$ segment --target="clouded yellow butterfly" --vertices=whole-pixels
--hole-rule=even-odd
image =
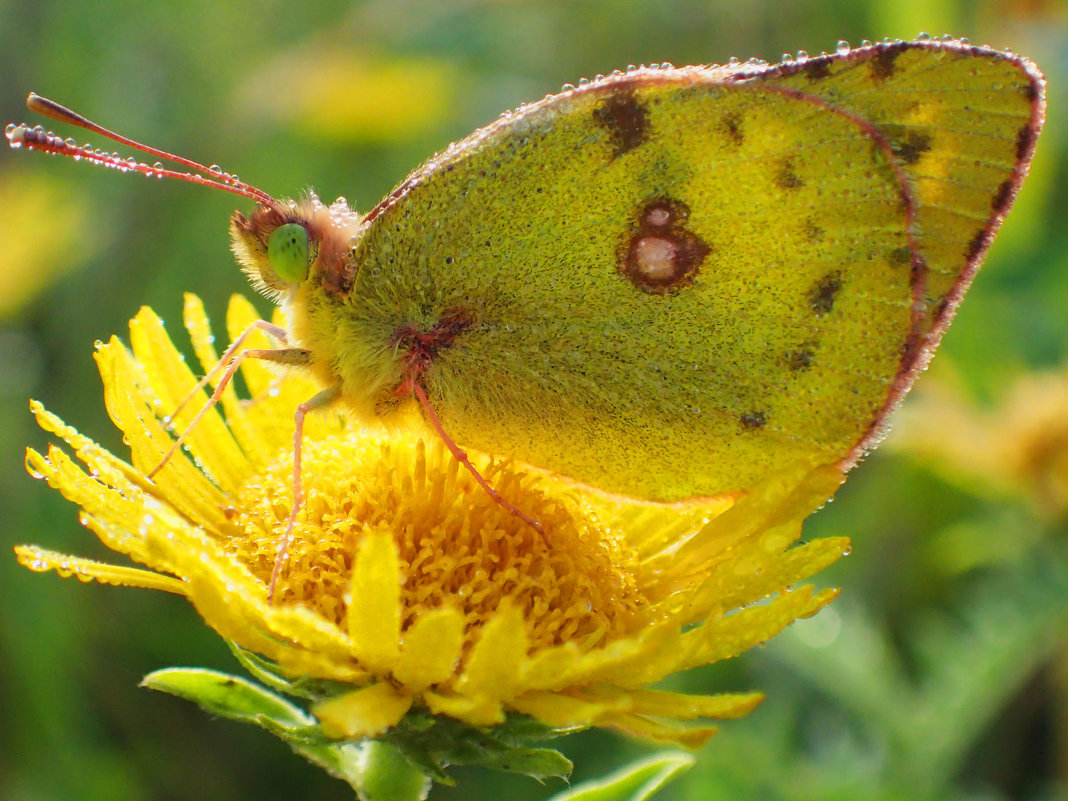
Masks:
[[[283,348],[249,355],[309,367],[325,389],[300,411],[340,402],[360,421],[388,417],[415,395],[454,442],[522,460],[607,492],[663,503],[741,492],[782,471],[834,463],[846,470],[876,441],[888,416],[935,348],[1025,176],[1044,114],[1043,77],[1027,59],[955,41],[884,42],[771,66],[756,62],[719,67],[645,68],[599,78],[516,110],[436,155],[365,215],[315,199],[281,200],[216,171],[189,177],[256,200],[252,214],[235,213],[231,226],[235,252],[255,284],[285,306],[290,324]],[[64,153],[60,139],[21,126],[7,133],[14,144]],[[38,98],[38,110],[84,126],[88,122]],[[141,173],[182,175],[139,163]]]

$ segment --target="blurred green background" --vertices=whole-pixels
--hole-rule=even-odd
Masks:
[[[4,120],[24,120],[23,98],[32,89],[141,140],[226,168],[277,195],[314,187],[326,201],[342,194],[365,211],[430,154],[505,110],[587,76],[641,62],[703,63],[833,49],[836,42],[949,32],[1026,54],[1043,66],[1049,80],[1049,119],[1029,182],[937,357],[885,446],[862,465],[830,506],[808,522],[806,534],[853,536],[853,554],[818,579],[843,587],[841,600],[756,653],[678,678],[673,685],[702,691],[763,688],[769,697],[751,717],[731,723],[699,753],[698,766],[658,797],[670,799],[1068,799],[1068,298],[1068,208],[1065,109],[1068,81],[1068,6],[1055,0],[821,0],[526,2],[379,0],[372,2],[94,2],[0,0],[0,107]],[[77,524],[76,510],[23,471],[23,448],[46,443],[26,410],[31,396],[120,454],[123,445],[105,415],[91,344],[119,332],[142,303],[177,325],[184,291],[197,291],[219,321],[230,293],[250,291],[228,252],[227,222],[235,198],[179,183],[167,184],[6,150],[0,153],[0,376],[0,799],[350,799],[349,788],[304,763],[263,731],[211,719],[185,702],[137,688],[143,673],[175,663],[237,669],[224,645],[180,598],[37,576],[17,567],[9,546],[22,541],[103,559],[109,555]],[[434,799],[539,799],[560,788],[484,771],[457,771],[458,789],[435,788]],[[599,775],[650,749],[603,732],[565,739],[577,780]]]

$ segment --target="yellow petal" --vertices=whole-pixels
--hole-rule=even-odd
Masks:
[[[105,388],[105,401],[109,414],[130,445],[133,464],[146,473],[156,467],[173,442],[155,417],[155,413],[139,390],[135,378],[136,369],[130,355],[119,341],[113,338],[108,344],[98,349],[95,355]],[[156,478],[160,493],[177,509],[191,519],[204,522],[214,528],[225,529],[227,522],[221,509],[225,507],[225,498],[183,454],[176,453]]]
[[[475,644],[466,662],[463,674],[456,685],[457,691],[473,697],[484,697],[490,699],[508,699],[515,694],[527,655],[528,641],[525,623],[521,612],[511,604],[505,604],[493,616],[484,627],[480,638]]]
[[[650,569],[663,571],[665,575],[683,576],[694,572],[703,574],[711,564],[729,557],[732,548],[748,536],[758,536],[770,529],[802,520],[826,501],[844,480],[844,473],[833,464],[810,470],[796,471],[780,475],[744,495],[729,509],[714,519],[697,534],[675,551],[670,550],[650,562]]]
[[[252,324],[263,317],[246,297],[234,294],[231,298],[227,311],[227,330],[231,343]],[[254,398],[267,392],[273,383],[277,381],[278,374],[272,371],[266,362],[259,360],[248,360],[243,363],[242,374],[251,395]],[[263,332],[257,332],[251,336],[247,342],[247,347],[276,347],[278,343],[273,342]]]
[[[400,602],[401,576],[396,544],[388,531],[369,531],[360,543],[353,570],[351,598],[347,613],[348,630],[353,642],[353,652],[359,662],[373,672],[387,675],[394,667],[398,658],[401,615]]]
[[[151,309],[142,308],[130,324],[130,343],[136,360],[151,383],[150,388],[161,404],[157,411],[166,416],[172,415],[198,381],[169,338],[162,321]],[[248,471],[248,464],[216,407],[212,408],[189,430],[186,443],[203,470],[209,474],[224,491],[233,490]],[[205,391],[198,391],[176,415],[174,430],[178,433],[185,431],[194,417],[206,406],[209,396]]]
[[[612,726],[632,736],[654,742],[675,744],[692,749],[699,748],[718,732],[718,726],[687,726],[671,720],[655,720],[631,713],[608,714],[599,725]]]
[[[31,449],[27,451],[26,464],[31,473],[43,478],[67,498],[82,508],[81,519],[109,548],[124,553],[158,571],[176,573],[171,562],[156,558],[147,547],[143,533],[146,529],[146,522],[155,520],[152,512],[175,516],[172,510],[147,495],[138,487],[132,487],[120,480],[114,488],[86,474],[65,452],[54,446],[49,446],[47,458]],[[97,525],[103,520],[115,521],[117,525],[105,527]]]
[[[677,625],[647,626],[639,635],[613,642],[602,648],[595,649],[583,655],[569,672],[567,684],[553,683],[543,689],[563,690],[569,685],[587,685],[603,682],[617,683],[622,686],[634,687],[646,682],[642,678],[651,662],[667,659],[675,659],[681,648],[682,634]]]
[[[505,719],[505,710],[500,701],[483,697],[475,697],[463,695],[440,694],[426,689],[421,696],[432,713],[448,716],[465,722],[473,726],[488,727],[503,723]]]
[[[783,594],[767,605],[747,608],[733,615],[697,627],[684,634],[683,652],[667,666],[659,666],[653,672],[656,678],[647,678],[645,683],[657,680],[665,674],[660,669],[671,672],[732,657],[771,638],[797,619],[811,616],[837,596],[837,590],[825,590],[813,596],[812,587],[803,587]]]
[[[118,486],[118,482],[125,481],[146,488],[152,485],[132,466],[116,457],[66,423],[57,416],[47,411],[39,401],[31,401],[30,408],[39,426],[45,431],[53,433],[66,442],[87,465],[95,476],[110,486]]]
[[[528,688],[540,690],[569,685],[583,654],[575,642],[566,642],[558,646],[541,650],[531,655],[527,662],[524,674],[524,683]]]
[[[397,724],[411,707],[412,696],[400,692],[387,683],[378,683],[315,705],[311,711],[321,721],[323,733],[332,738],[354,738],[374,736]]]
[[[630,699],[625,695],[593,701],[569,696],[564,694],[547,692],[530,692],[508,704],[520,713],[529,715],[550,726],[565,728],[575,726],[594,726],[608,714],[628,711],[630,707]]]
[[[843,556],[850,548],[849,538],[835,537],[816,540],[790,549],[785,552],[763,553],[763,545],[756,546],[752,560],[723,563],[712,569],[709,575],[693,593],[688,610],[697,619],[706,619],[749,604],[774,594],[815,573]]]
[[[139,569],[113,565],[67,555],[33,546],[16,546],[14,550],[19,564],[36,572],[44,572],[54,570],[63,577],[73,576],[84,582],[95,581],[105,584],[155,589],[178,594],[186,594],[182,582],[174,578]]]
[[[403,636],[402,649],[393,672],[394,677],[408,689],[414,692],[444,681],[453,675],[463,647],[464,616],[458,609],[449,606],[433,610],[421,615]]]
[[[769,639],[798,618],[810,616],[835,597],[836,591],[827,589],[814,597],[810,586],[784,593],[769,604],[747,608],[728,616],[711,620],[684,633],[677,626],[665,625],[650,630],[643,648],[631,658],[616,661],[606,660],[592,668],[585,676],[587,682],[606,682],[632,688],[658,681],[671,673],[735,656],[745,650]]]
[[[663,553],[677,549],[680,543],[687,541],[715,518],[727,511],[736,502],[736,496],[729,495],[704,499],[700,502],[680,504],[647,503],[615,497],[592,494],[582,500],[608,527],[626,532],[626,540],[643,561],[654,558]]]
[[[764,693],[735,693],[711,695],[695,695],[643,689],[626,691],[610,687],[599,687],[583,694],[591,700],[607,703],[625,696],[628,700],[628,710],[634,714],[685,720],[704,717],[721,719],[736,718],[749,714],[764,698]]]
[[[261,436],[249,422],[245,404],[239,400],[232,380],[225,388],[220,401],[228,427],[248,461],[254,464],[262,464],[270,455]],[[183,319],[203,374],[207,375],[219,366],[219,357],[206,312],[199,297],[187,292],[184,297]]]

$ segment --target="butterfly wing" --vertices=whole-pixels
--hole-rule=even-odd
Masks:
[[[520,109],[458,143],[416,172],[371,213],[355,252],[358,273],[335,326],[348,351],[362,354],[339,369],[347,385],[381,411],[402,379],[410,332],[422,333],[426,359],[417,374],[446,430],[460,444],[517,458],[611,492],[664,502],[743,490],[781,471],[836,462],[847,468],[871,442],[937,340],[1025,174],[1042,115],[1042,77],[1023,59],[959,43],[885,44],[778,67],[651,69],[603,78]]]

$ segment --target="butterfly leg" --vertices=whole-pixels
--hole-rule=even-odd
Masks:
[[[305,366],[310,363],[311,357],[309,350],[294,348],[279,348],[277,349],[247,349],[241,350],[231,357],[214,390],[208,401],[197,413],[164,455],[160,462],[147,476],[151,480],[164,467],[185,441],[189,434],[210,410],[217,404],[245,358],[255,358],[272,361],[291,366]]]
[[[466,452],[445,432],[422,387],[418,381],[410,381],[410,389],[416,397],[426,413],[429,420],[455,459],[468,471],[483,490],[497,503],[511,514],[528,524],[540,534],[544,535],[543,527],[540,522],[530,517],[501,496],[480,473],[470,460]]]
[[[174,410],[164,421],[165,425],[170,426],[184,407],[222,371],[224,370],[251,334],[258,330],[262,330],[283,345],[288,345],[288,335],[284,328],[264,320],[257,320],[250,325],[234,340],[209,372],[203,376],[193,389],[183,398]]]
[[[278,548],[267,594],[268,603],[272,603],[278,578],[287,558],[293,535],[293,530],[299,510],[303,504],[302,473],[302,446],[304,422],[308,413],[314,410],[326,408],[338,401],[341,396],[341,385],[334,385],[326,388],[298,406],[294,416],[293,467],[293,500],[284,535]]]

